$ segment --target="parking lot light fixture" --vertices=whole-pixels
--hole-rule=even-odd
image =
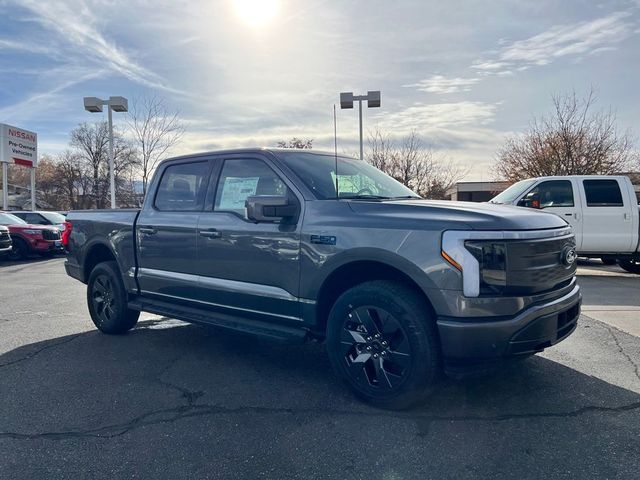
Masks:
[[[108,108],[109,151],[109,164],[110,186],[111,206],[112,210],[116,208],[115,191],[114,164],[113,128],[112,115],[112,111],[121,112],[128,112],[128,101],[125,97],[119,96],[111,96],[107,101],[96,97],[84,97],[84,107],[86,111],[93,113],[99,113],[103,111],[103,107],[105,104]]]
[[[381,106],[381,95],[380,91],[368,91],[367,95],[354,95],[353,92],[344,92],[340,93],[340,103],[341,109],[352,109],[356,100],[359,105],[359,129],[360,151],[360,159],[363,160],[363,132],[362,109],[362,102],[367,100],[367,108],[376,108]]]

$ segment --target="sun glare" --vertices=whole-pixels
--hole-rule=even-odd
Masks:
[[[266,25],[272,21],[278,12],[279,0],[233,0],[235,11],[239,18],[246,23],[251,26],[257,27]]]

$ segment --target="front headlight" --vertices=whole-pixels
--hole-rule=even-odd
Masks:
[[[487,240],[469,240],[465,242],[465,247],[474,257],[478,262],[479,266],[480,286],[480,294],[502,294],[506,285],[506,262],[506,244],[503,242],[499,242]]]
[[[503,239],[505,232],[461,231],[451,230],[443,232],[442,239],[442,257],[462,274],[463,294],[467,297],[477,297],[482,294],[489,295],[501,294],[506,285],[506,244]]]

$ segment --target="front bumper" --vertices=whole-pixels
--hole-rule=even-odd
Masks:
[[[575,284],[570,291],[559,298],[530,306],[517,314],[506,318],[473,318],[439,317],[437,322],[445,364],[452,366],[460,364],[470,364],[529,355],[540,351],[565,339],[575,330],[579,316],[582,297],[579,286]]]
[[[64,247],[61,242],[61,240],[37,240],[31,244],[31,247],[34,252],[41,253],[51,252],[52,253],[64,253]]]
[[[7,255],[12,251],[12,246],[10,242],[8,246],[0,245],[0,257]]]

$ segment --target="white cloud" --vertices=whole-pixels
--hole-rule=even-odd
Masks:
[[[450,78],[440,75],[434,75],[429,78],[424,79],[414,84],[402,85],[405,87],[414,87],[421,91],[439,94],[445,94],[470,91],[472,85],[476,84],[481,79],[477,78],[459,78],[461,77]]]
[[[128,54],[116,45],[105,38],[96,26],[97,20],[93,10],[82,1],[73,2],[59,1],[49,1],[22,0],[19,5],[30,10],[36,21],[46,28],[59,34],[60,38],[72,47],[68,53],[73,56],[80,54],[93,63],[105,65],[111,70],[139,84],[146,86],[176,93],[180,92],[167,86],[162,78],[133,60]]]
[[[616,12],[594,20],[571,24],[557,25],[541,33],[526,39],[504,44],[497,54],[497,58],[477,60],[471,67],[488,73],[500,71],[504,69],[515,68],[519,71],[531,66],[547,65],[560,58],[570,56],[592,55],[614,49],[612,45],[620,42],[633,34],[634,23],[630,20],[631,12]]]
[[[46,89],[31,93],[27,98],[13,104],[0,108],[0,117],[9,122],[16,123],[26,122],[36,117],[41,119],[45,116],[55,116],[59,115],[60,105],[63,100],[68,100],[68,97],[62,95],[63,92],[73,86],[88,80],[96,78],[105,75],[105,71],[101,70],[76,68],[67,68],[63,70],[56,70],[48,72],[52,77],[58,78],[54,85]],[[54,110],[45,107],[56,104],[58,108]]]
[[[486,125],[492,121],[496,112],[497,104],[491,104],[480,102],[462,101],[449,103],[429,104],[418,103],[397,112],[376,115],[381,125],[396,132],[407,132],[413,129],[441,129],[472,125]]]

